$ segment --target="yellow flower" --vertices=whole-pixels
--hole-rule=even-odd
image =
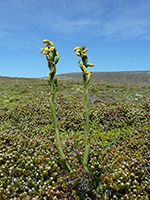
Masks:
[[[85,53],[89,50],[87,49],[86,49],[81,52]]]
[[[85,52],[84,54],[82,50],[81,54],[84,58],[86,56]]]
[[[81,52],[81,49],[77,49],[76,52],[77,53]]]
[[[46,39],[45,38],[42,42],[46,44],[46,45],[53,46],[55,46],[52,44],[54,43]]]
[[[87,72],[87,76],[86,81],[87,79],[87,85],[89,83],[91,75],[92,75],[92,72]]]
[[[41,53],[42,53],[46,55],[50,52],[50,49],[48,47],[44,47]]]
[[[76,53],[77,56],[81,56],[81,54],[80,53]]]
[[[49,51],[53,51],[55,48],[53,45],[49,50]]]
[[[87,74],[91,76],[92,74],[92,72],[87,72]]]
[[[80,46],[76,47],[75,47],[73,51],[73,52],[79,50],[77,49],[82,50],[82,47]]]
[[[50,41],[46,39],[45,38],[42,42],[48,45],[50,42]]]
[[[87,67],[92,67],[96,65],[94,64],[89,64],[91,63],[87,64]]]

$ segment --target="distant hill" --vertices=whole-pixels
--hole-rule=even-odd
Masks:
[[[117,83],[126,83],[143,84],[150,84],[150,71],[124,71],[120,72],[93,72],[91,79],[91,82],[100,82]],[[78,81],[82,81],[82,73],[69,73],[65,74],[61,74],[57,75],[58,80],[65,80]]]

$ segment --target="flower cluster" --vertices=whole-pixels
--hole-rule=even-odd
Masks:
[[[87,64],[88,59],[86,53],[88,50],[89,49],[85,49],[85,46],[81,47],[81,46],[74,48],[73,52],[76,51],[76,55],[80,57],[81,57],[82,61],[83,62],[79,61],[78,63],[80,67],[83,72],[83,80],[85,84],[88,84],[90,80],[90,78],[92,74],[92,72],[88,72],[87,69],[87,67],[92,67],[96,65],[94,64]]]

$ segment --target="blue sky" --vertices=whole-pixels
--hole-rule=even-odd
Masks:
[[[79,58],[73,52],[74,47],[87,45],[86,46],[89,50],[87,54],[90,63],[95,63],[95,67],[88,69],[91,71],[131,71],[150,70],[150,0],[76,0],[74,1],[68,0],[2,0],[0,2],[0,76],[21,77],[27,77],[35,78],[47,76],[49,70],[47,66],[47,62],[44,55],[38,52],[44,45],[42,42],[43,39],[47,39],[53,42],[60,56],[59,62],[57,65],[57,74],[76,72],[80,72],[78,65]]]

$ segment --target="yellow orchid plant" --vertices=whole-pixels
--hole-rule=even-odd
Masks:
[[[63,151],[60,139],[59,129],[55,110],[54,103],[54,96],[56,92],[57,88],[57,77],[55,77],[56,69],[56,64],[58,63],[59,59],[59,55],[54,46],[53,42],[52,42],[48,40],[41,41],[47,45],[43,47],[40,52],[45,55],[48,62],[48,66],[50,70],[50,72],[47,77],[49,83],[51,87],[50,104],[53,120],[55,129],[56,137],[55,142],[60,158],[60,162],[62,166],[65,170],[72,171],[72,169],[67,160]],[[83,80],[85,88],[86,95],[85,100],[86,98],[85,105],[85,110],[86,122],[85,131],[86,135],[85,146],[85,151],[83,161],[81,158],[78,152],[77,153],[77,157],[80,164],[83,164],[87,172],[90,174],[90,170],[88,168],[88,164],[90,147],[90,143],[89,124],[89,105],[88,88],[88,84],[89,84],[92,73],[87,71],[87,67],[92,67],[95,65],[93,64],[89,64],[87,63],[88,59],[86,53],[89,50],[84,48],[86,47],[79,47],[81,46],[77,47],[72,51],[76,51],[76,55],[82,58],[82,62],[81,59],[78,63],[83,73]]]
[[[88,85],[90,81],[90,78],[92,74],[92,72],[88,72],[87,69],[87,67],[92,67],[96,65],[94,64],[87,63],[88,61],[88,59],[86,53],[88,50],[89,49],[85,49],[85,46],[81,47],[82,46],[77,46],[79,47],[74,48],[73,52],[76,52],[76,55],[80,57],[81,57],[81,59],[78,63],[83,73],[83,80],[85,88],[85,115],[86,119],[85,132],[86,136],[85,147],[85,151],[83,161],[80,159],[80,155],[78,153],[78,157],[85,167],[85,168],[89,173],[88,164],[89,157],[90,145],[90,140],[89,127],[89,104],[88,89]]]
[[[52,114],[54,125],[56,135],[55,142],[58,153],[60,157],[60,162],[63,168],[67,170],[71,171],[71,168],[67,160],[66,159],[65,155],[62,148],[60,137],[58,122],[57,120],[56,113],[54,105],[54,96],[56,92],[57,88],[57,77],[55,77],[56,69],[56,64],[58,63],[59,59],[59,55],[54,46],[53,42],[52,42],[48,40],[41,41],[47,45],[43,47],[40,52],[45,55],[48,62],[48,66],[50,70],[50,72],[47,77],[49,85],[51,86],[50,104]]]

